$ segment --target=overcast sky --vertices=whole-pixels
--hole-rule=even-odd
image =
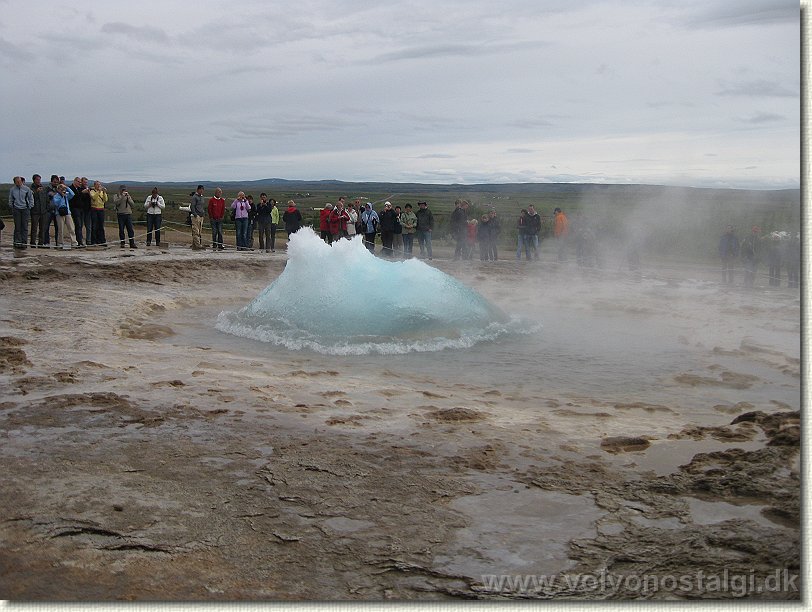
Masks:
[[[770,188],[800,186],[800,11],[798,2],[775,0],[525,0],[410,0],[184,1],[168,0],[47,2],[36,0],[0,0],[3,22],[0,33],[3,139],[0,156],[4,183],[17,174],[80,175],[107,180],[233,180],[269,178],[448,183],[509,182],[586,182]]]

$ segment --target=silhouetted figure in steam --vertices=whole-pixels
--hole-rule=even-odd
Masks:
[[[787,286],[790,288],[799,288],[799,277],[801,258],[800,237],[800,233],[796,233],[791,235],[784,245],[784,259],[787,270]]]
[[[733,225],[728,225],[725,232],[720,238],[718,249],[722,264],[723,284],[733,284],[735,264],[740,249],[739,240],[735,234]]]
[[[769,235],[767,250],[767,260],[769,271],[769,286],[780,287],[781,281],[781,274],[783,243],[784,237],[788,237],[787,232],[773,232]]]
[[[740,249],[741,256],[744,264],[744,287],[753,287],[755,279],[757,266],[761,253],[760,226],[753,226],[750,235],[742,241]]]

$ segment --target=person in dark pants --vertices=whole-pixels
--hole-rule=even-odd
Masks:
[[[297,208],[295,202],[292,200],[288,200],[288,207],[283,214],[283,221],[288,238],[301,228],[302,220],[301,212]]]
[[[769,286],[780,287],[781,281],[782,250],[781,236],[785,236],[785,233],[780,234],[774,231],[769,238],[767,250],[767,261],[769,269]]]
[[[744,239],[741,244],[740,251],[741,256],[744,262],[744,287],[753,287],[755,281],[757,265],[760,258],[760,226],[752,226],[751,235]]]
[[[130,248],[133,249],[137,248],[134,239],[134,228],[132,220],[134,201],[128,192],[125,185],[119,186],[119,193],[114,195],[113,199],[116,210],[120,248],[125,248],[125,230],[126,230]]]
[[[16,175],[13,179],[13,185],[10,190],[8,200],[8,204],[12,211],[14,224],[13,245],[14,248],[23,249],[27,248],[28,242],[28,231],[30,219],[30,212],[34,206],[34,199],[32,190],[26,185],[23,178]]]
[[[801,257],[800,238],[800,233],[790,234],[789,239],[785,243],[783,259],[786,265],[787,271],[787,284],[788,288],[799,288],[799,277]]]
[[[497,245],[498,241],[498,237],[501,231],[501,223],[497,215],[495,208],[491,208],[488,214],[489,219],[488,223],[489,227],[489,242],[488,259],[491,261],[497,261],[498,259]]]
[[[280,215],[279,210],[277,206],[277,202],[275,199],[271,199],[271,216],[270,239],[270,246],[271,252],[275,252],[275,238],[280,219]]]
[[[416,214],[417,220],[416,232],[420,251],[421,258],[427,254],[429,260],[433,260],[432,253],[432,233],[434,224],[433,213],[428,209],[427,202],[423,201],[418,201],[418,210]]]
[[[380,226],[382,247],[382,255],[389,257],[393,256],[393,246],[395,226],[397,219],[397,214],[394,210],[391,203],[387,201],[380,216]]]
[[[42,247],[44,244],[44,239],[50,206],[50,201],[46,186],[42,185],[40,174],[34,174],[32,178],[32,184],[31,189],[33,193],[34,201],[34,206],[31,210],[30,223],[30,247]]]
[[[464,256],[467,236],[467,213],[468,205],[467,201],[461,200],[455,200],[455,208],[450,217],[450,226],[451,232],[455,240],[455,246],[454,259],[457,260]]]
[[[728,225],[725,232],[720,238],[718,249],[719,255],[722,261],[723,284],[733,285],[735,262],[740,249],[739,241],[734,232],[734,226]]]
[[[367,249],[372,253],[374,253],[375,247],[375,238],[380,220],[378,215],[369,201],[365,206],[365,209],[361,216],[364,228],[364,243]]]
[[[45,225],[43,229],[43,245],[50,246],[50,227],[52,223],[54,227],[54,246],[59,246],[59,227],[60,223],[58,218],[59,216],[53,201],[54,196],[57,194],[60,181],[59,175],[51,175],[50,182],[47,189],[48,205],[48,214],[45,220]]]
[[[255,222],[257,226],[259,239],[259,247],[260,251],[270,252],[271,236],[271,217],[272,205],[267,199],[266,193],[260,193],[260,201],[257,205],[256,210]]]

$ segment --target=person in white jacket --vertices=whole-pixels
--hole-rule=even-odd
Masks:
[[[154,234],[156,247],[160,245],[160,232],[162,220],[162,211],[165,207],[165,203],[163,198],[158,192],[158,188],[155,187],[145,201],[145,206],[147,213],[147,230],[146,245],[150,246]]]

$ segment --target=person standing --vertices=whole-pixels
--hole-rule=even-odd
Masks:
[[[94,181],[93,187],[90,191],[91,205],[91,227],[93,244],[107,246],[104,226],[105,218],[105,206],[108,200],[108,195],[106,189],[100,181]]]
[[[297,208],[295,202],[289,199],[287,208],[283,215],[283,222],[285,226],[285,230],[289,239],[292,234],[296,232],[301,228],[302,220],[301,212]]]
[[[557,245],[557,257],[559,262],[563,262],[567,260],[567,255],[566,251],[569,232],[569,223],[567,217],[561,208],[556,207],[554,210],[553,232]]]
[[[433,215],[427,205],[427,201],[418,201],[418,210],[416,214],[417,221],[416,230],[420,251],[421,258],[427,254],[429,260],[433,260],[432,251],[432,233],[434,225],[434,220]]]
[[[256,208],[256,214],[255,218],[257,226],[259,239],[259,247],[260,251],[270,252],[270,244],[271,240],[270,236],[272,204],[267,200],[267,194],[261,193],[259,202]]]
[[[198,185],[191,197],[190,209],[192,238],[191,248],[194,250],[200,250],[204,248],[202,244],[202,232],[203,222],[206,210],[203,197],[204,189],[204,185]]]
[[[79,210],[78,200],[73,199],[71,210],[72,219],[79,247],[84,246],[83,239],[82,225],[83,219],[81,213]],[[70,191],[74,194],[73,198],[77,198],[77,194],[81,193],[81,177],[75,177],[70,186]]]
[[[31,212],[34,206],[34,198],[32,190],[26,185],[23,178],[16,175],[13,179],[13,185],[10,190],[8,200],[8,204],[12,211],[14,225],[13,242],[13,248],[23,249],[27,248],[28,242],[29,225]]]
[[[134,201],[127,190],[126,185],[119,185],[119,193],[114,195],[113,199],[116,211],[120,248],[125,248],[125,229],[129,240],[130,249],[137,249],[134,239],[134,228],[132,218],[134,207]]]
[[[240,191],[230,207],[234,214],[234,218],[236,230],[236,243],[238,251],[243,251],[248,249],[247,242],[248,238],[247,234],[249,213],[251,206],[244,194],[244,192]]]
[[[402,234],[404,257],[408,258],[412,258],[414,236],[416,231],[417,223],[417,218],[412,209],[412,204],[406,204],[400,218],[402,228]]]
[[[63,183],[59,183],[55,194],[52,201],[56,211],[59,225],[58,234],[62,241],[61,245],[63,250],[68,250],[73,246],[78,246],[79,243],[75,234],[75,228],[69,204],[70,200],[75,197],[73,191]],[[55,237],[55,247],[60,245]]]
[[[270,240],[270,246],[271,252],[275,252],[275,240],[276,234],[280,219],[280,215],[276,200],[272,198],[270,201],[271,203],[271,217]]]
[[[403,256],[403,241],[402,237],[403,229],[401,221],[402,211],[400,206],[395,206],[394,209],[396,215],[393,239],[393,250],[399,258]]]
[[[74,189],[75,194],[73,202],[74,221],[76,221],[76,216],[80,217],[80,224],[76,224],[76,231],[79,247],[93,245],[92,232],[91,197],[90,192],[89,181],[87,177],[82,177],[79,181],[79,190]],[[82,240],[82,234],[84,234],[84,243]]]
[[[393,245],[396,219],[397,215],[390,202],[388,200],[384,205],[384,209],[379,217],[380,221],[380,225],[382,248],[382,255],[389,257],[393,256]]]
[[[740,246],[739,241],[735,234],[733,225],[727,225],[725,233],[722,234],[719,241],[718,250],[722,265],[722,283],[732,285],[734,280],[735,261],[739,254]]]
[[[330,216],[334,207],[331,203],[327,203],[320,211],[319,220],[320,237],[328,244],[332,244],[332,236],[330,228]]]
[[[332,241],[334,242],[342,238],[348,237],[348,228],[350,217],[348,212],[345,207],[345,200],[342,196],[338,201],[336,205],[331,212],[329,220],[330,230],[332,237]]]
[[[211,225],[212,243],[212,250],[223,250],[223,222],[225,214],[225,200],[222,196],[222,189],[217,186],[213,197],[209,199],[208,203],[207,210]]]
[[[516,261],[521,260],[521,253],[523,248],[528,262],[531,258],[530,251],[530,245],[532,242],[532,237],[528,233],[528,211],[525,209],[521,209],[517,224],[517,242]]]
[[[355,203],[349,205],[347,212],[348,216],[347,227],[347,238],[352,239],[357,233],[356,227],[358,222],[358,214]]]
[[[753,287],[755,279],[757,266],[760,256],[760,226],[753,226],[751,230],[751,234],[742,241],[740,249],[741,256],[744,261],[744,287]]]
[[[786,241],[783,256],[783,261],[785,262],[787,270],[787,288],[799,288],[799,276],[801,260],[800,233],[790,233],[789,239]]]
[[[42,184],[42,180],[40,174],[34,174],[32,178],[32,184],[31,188],[33,195],[34,205],[31,210],[30,221],[30,245],[32,248],[45,246],[46,242],[45,240],[48,230],[48,223],[50,207],[50,200],[47,187]]]
[[[784,232],[772,232],[768,238],[766,259],[767,258],[769,273],[769,286],[780,287],[781,281],[781,274],[783,247],[782,242],[783,236],[788,235]]]
[[[489,260],[490,234],[490,219],[489,214],[485,213],[481,215],[480,221],[476,227],[476,240],[479,244],[480,261],[484,262]]]
[[[539,214],[535,209],[534,205],[530,204],[528,207],[528,226],[527,230],[530,237],[533,256],[535,260],[539,260],[539,237],[542,222]]]
[[[151,195],[147,197],[144,204],[147,212],[147,229],[146,246],[151,246],[153,237],[154,237],[156,246],[160,246],[160,238],[162,222],[162,211],[165,207],[165,203],[163,198],[159,193],[158,187],[154,187],[151,192]]]
[[[47,191],[47,195],[49,202],[48,214],[46,220],[44,229],[43,244],[50,247],[50,225],[53,224],[54,228],[54,246],[56,247],[59,243],[59,223],[58,214],[53,202],[54,197],[58,191],[58,186],[60,183],[60,179],[58,175],[53,174],[51,176]]]
[[[354,201],[354,208],[356,211],[356,235],[361,235],[365,234],[365,227],[362,218],[365,208],[362,204],[361,198],[356,198]]]
[[[256,227],[256,207],[252,194],[246,195],[246,200],[249,205],[246,229],[245,249],[253,250],[254,242],[253,234]]]
[[[450,217],[450,229],[455,241],[455,245],[454,260],[457,260],[464,256],[467,233],[467,202],[459,199],[455,201],[455,208]]]
[[[489,218],[488,225],[489,246],[488,253],[488,258],[492,261],[498,261],[498,256],[497,249],[498,237],[501,231],[501,223],[497,215],[495,208],[491,208],[488,214]]]
[[[367,249],[372,253],[374,253],[375,247],[375,239],[380,219],[372,204],[368,202],[365,206],[365,209],[361,216],[364,227],[364,234],[365,238],[364,242]]]

